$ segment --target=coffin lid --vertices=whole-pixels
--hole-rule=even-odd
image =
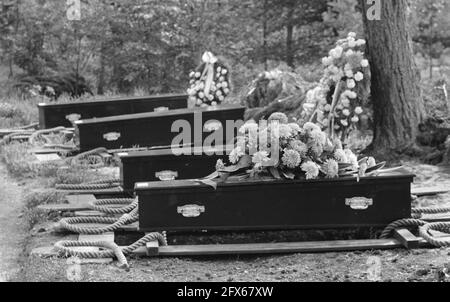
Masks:
[[[339,177],[341,178],[327,179],[303,180],[276,180],[272,178],[236,180],[230,180],[224,183],[219,183],[217,187],[240,186],[265,185],[288,184],[324,184],[339,185],[339,183],[346,184],[357,183],[357,177]],[[205,184],[198,180],[174,180],[172,181],[140,182],[135,184],[135,191],[156,190],[169,190],[187,188],[194,188],[209,187],[213,189],[212,187]],[[382,182],[390,181],[395,182],[399,181],[404,182],[412,182],[415,176],[404,169],[398,171],[378,175],[380,176],[361,177],[359,180],[360,183],[371,183],[379,181],[384,181]]]
[[[112,102],[135,101],[155,101],[168,100],[166,99],[177,101],[175,100],[183,101],[188,99],[188,95],[184,94],[162,94],[158,95],[154,95],[131,97],[116,97],[110,98],[89,100],[83,101],[59,103],[58,102],[52,103],[39,103],[37,107],[64,107],[68,106],[89,105],[93,105],[105,102]]]
[[[207,156],[206,153],[217,153],[217,151],[227,154],[233,150],[234,146],[233,145],[229,145],[225,146],[203,147],[188,147],[176,148],[177,152],[184,153],[180,155],[175,154],[171,148],[157,149],[153,150],[139,151],[117,153],[121,160],[134,159],[139,159],[147,157],[168,157],[172,158],[175,156],[180,156],[196,157],[194,156],[202,157]]]
[[[111,117],[106,117],[87,119],[82,121],[82,124],[109,122],[110,121],[134,120],[143,118],[156,117],[163,117],[181,115],[185,114],[189,114],[197,112],[205,113],[210,112],[215,112],[238,111],[242,111],[242,119],[245,107],[241,106],[228,104],[223,105],[203,108],[198,108],[178,109],[160,112],[137,113],[135,114],[120,115]]]

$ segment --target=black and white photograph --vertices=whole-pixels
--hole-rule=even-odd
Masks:
[[[0,282],[15,283],[144,283],[168,298],[196,298],[201,300],[241,297],[273,298],[281,295],[283,286],[302,283],[437,283],[450,282],[450,0],[0,0]]]

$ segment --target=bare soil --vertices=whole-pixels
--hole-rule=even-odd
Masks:
[[[21,217],[22,203],[22,190],[16,181],[9,178],[3,165],[0,165],[0,281],[7,281],[14,280],[20,271],[20,266],[19,264],[22,252],[22,244],[26,236],[26,228]]]
[[[201,257],[179,258],[163,258],[129,259],[131,270],[127,272],[118,268],[115,264],[93,265],[81,265],[81,281],[121,282],[126,281],[217,281],[221,282],[240,281],[395,281],[448,281],[450,268],[450,249],[432,249],[412,250],[398,249],[399,250],[338,253],[253,256]],[[5,280],[36,281],[67,281],[67,270],[69,266],[67,260],[58,258],[44,259],[33,256],[20,258],[20,253],[28,254],[32,248],[51,245],[62,238],[49,231],[49,222],[36,226],[31,232],[25,233],[19,219],[21,191],[26,190],[28,185],[21,188],[12,180],[7,178],[3,168],[1,168],[0,184],[2,189],[0,197],[0,204],[1,251],[0,268],[10,276]],[[450,185],[450,168],[425,165],[414,162],[404,162],[405,166],[418,175],[416,182],[424,186]],[[436,196],[421,198],[417,203],[422,206],[450,206],[450,193]]]

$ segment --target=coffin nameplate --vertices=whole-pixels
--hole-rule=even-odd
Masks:
[[[218,121],[209,121],[204,124],[204,131],[207,132],[212,132],[220,130],[222,127],[222,123]]]
[[[161,180],[162,181],[168,181],[175,180],[178,176],[178,172],[176,171],[165,170],[167,171],[163,171],[157,172],[155,173],[155,177]]]
[[[81,119],[81,115],[76,113],[72,113],[74,114],[70,114],[66,116],[66,119],[72,123],[76,121],[79,121]]]
[[[355,210],[367,210],[369,206],[372,206],[373,204],[373,199],[364,197],[354,197],[352,198],[346,198],[345,203],[348,206]]]
[[[111,133],[107,133],[103,135],[103,138],[107,141],[117,141],[121,136],[121,134],[117,132],[109,132]]]
[[[192,204],[188,204],[190,205],[186,205],[178,207],[177,208],[177,213],[181,214],[184,217],[189,218],[193,218],[198,217],[203,213],[205,212],[205,207],[203,206]]]
[[[169,107],[158,107],[154,109],[154,112],[162,112],[169,111]]]

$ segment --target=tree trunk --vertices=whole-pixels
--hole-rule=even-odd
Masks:
[[[268,69],[268,63],[267,44],[267,40],[268,24],[267,20],[268,10],[268,0],[264,0],[264,4],[263,11],[264,9],[263,16],[263,52],[264,70],[267,71]]]
[[[367,39],[367,51],[371,66],[372,79],[371,92],[374,111],[374,139],[372,147],[376,152],[387,152],[391,151],[404,152],[415,147],[416,138],[419,132],[418,127],[419,123],[423,121],[425,114],[419,85],[420,77],[415,64],[409,35],[406,22],[407,0],[382,1],[381,8],[381,20],[368,20],[366,13],[370,7],[366,0],[360,0],[362,6],[364,26]]]
[[[295,7],[294,4],[296,3],[292,1],[290,1],[288,6],[287,19],[286,30],[287,28],[286,43],[286,62],[289,67],[294,68],[294,61],[293,42],[293,36],[294,28],[293,15]]]
[[[104,94],[105,78],[105,56],[106,48],[104,47],[105,43],[106,42],[102,42],[100,50],[100,66],[98,78],[97,89],[97,93],[98,95],[102,95]]]

